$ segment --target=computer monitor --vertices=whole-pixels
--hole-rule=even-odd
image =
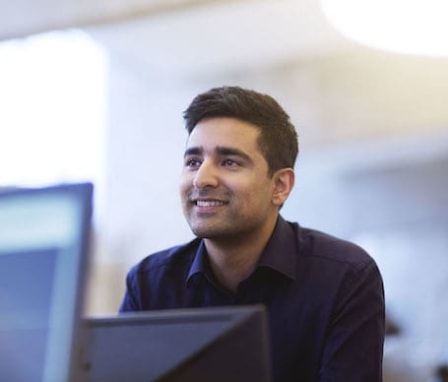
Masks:
[[[148,381],[171,382],[191,381],[198,382],[247,382],[251,381],[266,382],[271,381],[271,366],[266,313],[264,306],[256,306],[180,309],[147,312],[125,313],[117,316],[89,317],[84,320],[86,340],[84,347],[83,364],[84,376],[83,381],[88,382],[106,381],[111,382],[128,381],[139,382]]]
[[[11,382],[54,382],[77,381],[75,362],[82,309],[85,278],[87,270],[93,186],[89,183],[78,183],[32,188],[11,188],[0,191],[0,380]]]

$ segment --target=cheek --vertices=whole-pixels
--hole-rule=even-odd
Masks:
[[[191,186],[192,182],[192,177],[188,174],[183,173],[180,177],[178,185],[179,190],[181,195],[185,193]]]
[[[251,194],[250,196],[254,201],[261,202],[265,203],[270,201],[272,198],[272,184],[269,182],[257,182],[257,184],[252,186],[250,190]]]
[[[270,199],[272,195],[270,182],[262,182],[258,179],[254,179],[250,182],[248,182],[243,185],[239,185],[237,193],[238,193],[245,198],[248,204],[252,205],[257,203],[264,202]],[[236,190],[236,188],[233,189]]]

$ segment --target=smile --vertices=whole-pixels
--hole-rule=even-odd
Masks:
[[[216,200],[196,200],[195,203],[198,207],[209,207],[222,206],[226,204],[225,202]]]

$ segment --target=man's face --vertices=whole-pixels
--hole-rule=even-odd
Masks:
[[[250,234],[260,234],[277,217],[278,207],[272,200],[274,181],[268,175],[268,164],[259,149],[257,142],[260,132],[251,124],[232,118],[214,118],[200,121],[189,136],[184,157],[184,165],[180,185],[180,191],[184,214],[192,230],[197,236],[212,239],[236,239],[241,236],[246,237]]]

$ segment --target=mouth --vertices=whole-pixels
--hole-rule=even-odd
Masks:
[[[219,200],[211,199],[193,199],[192,202],[195,206],[203,208],[214,207],[224,206],[224,205],[228,204],[227,202]]]

